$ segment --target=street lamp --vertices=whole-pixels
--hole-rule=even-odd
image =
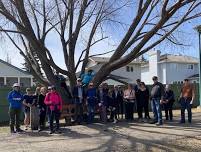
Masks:
[[[199,35],[199,107],[201,107],[201,25],[200,25],[195,28],[197,31]]]

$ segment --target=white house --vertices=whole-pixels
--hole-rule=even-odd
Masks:
[[[150,51],[149,54],[149,62],[145,65],[141,67],[141,80],[145,82],[147,84],[152,84],[152,76],[158,76],[160,82],[164,84],[181,83],[184,79],[188,78],[194,82],[194,81],[197,82],[197,78],[195,77],[198,73],[198,59],[194,57],[178,55],[173,55],[169,54],[161,55],[161,52],[159,51]]]
[[[133,83],[134,83],[137,78],[138,80],[141,76],[141,65],[146,63],[136,60],[126,66],[121,68],[114,71],[108,76],[108,80],[106,82],[111,85],[116,85],[123,84],[120,82]],[[95,73],[96,72],[97,72],[103,64],[109,61],[109,58],[105,57],[91,57],[93,58],[89,58],[89,61],[87,67],[89,69],[93,69]]]
[[[12,83],[17,83],[21,84],[22,87],[30,87],[34,85],[33,80],[33,76],[29,73],[18,68],[0,59],[0,86],[11,86],[14,84]]]

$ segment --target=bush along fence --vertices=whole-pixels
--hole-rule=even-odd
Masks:
[[[10,90],[11,92],[11,88],[0,88],[0,124],[4,123],[8,123],[9,119],[8,112],[9,105],[7,99],[7,95]],[[176,100],[174,104],[174,109],[179,109],[180,107],[179,101],[178,101],[180,94],[182,85],[180,84],[173,84],[172,86],[171,84],[171,89],[173,90],[175,94],[175,98]],[[193,107],[195,107],[199,106],[199,86],[198,84],[194,84],[196,89],[195,88],[196,92],[196,96],[195,100],[193,104]],[[22,88],[22,92],[25,93],[25,88]],[[151,89],[151,86],[148,86],[149,90]],[[34,93],[35,88],[32,88],[32,89]],[[21,118],[23,119],[23,113]],[[151,111],[151,108],[150,109]]]

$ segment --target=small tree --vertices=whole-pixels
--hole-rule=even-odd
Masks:
[[[121,11],[128,6],[133,8],[133,18],[125,33],[117,47],[112,51],[108,50],[102,54],[113,53],[109,61],[103,65],[95,75],[93,82],[97,85],[99,84],[113,71],[128,64],[136,58],[142,55],[165,40],[175,43],[173,35],[174,31],[182,24],[189,20],[200,17],[201,13],[201,0],[179,0],[175,1],[163,0],[139,0],[135,1],[129,0],[66,0],[53,0],[49,1],[45,0],[0,0],[0,4],[1,24],[0,29],[13,43],[19,50],[21,55],[24,57],[29,68],[34,77],[40,82],[47,84],[49,83],[58,85],[54,74],[54,70],[69,77],[71,88],[76,84],[76,72],[81,65],[81,73],[84,73],[86,67],[90,56],[95,56],[98,54],[91,54],[91,47],[103,40],[107,39],[109,37],[104,32],[105,26],[108,22],[123,24],[120,20],[116,20],[115,16],[125,12]],[[50,36],[50,32],[59,37],[59,42],[61,43],[66,69],[63,69],[57,65],[54,61],[50,50],[46,44],[46,40]],[[80,41],[85,42],[84,49],[81,50],[77,47]],[[79,55],[77,63],[75,59],[75,52],[79,52]],[[16,41],[12,38],[17,35],[19,41]],[[83,31],[87,31],[83,37]],[[96,36],[100,33],[101,36]]]

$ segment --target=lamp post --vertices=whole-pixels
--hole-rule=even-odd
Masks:
[[[195,29],[197,30],[199,37],[199,107],[201,107],[201,25],[197,26]]]

